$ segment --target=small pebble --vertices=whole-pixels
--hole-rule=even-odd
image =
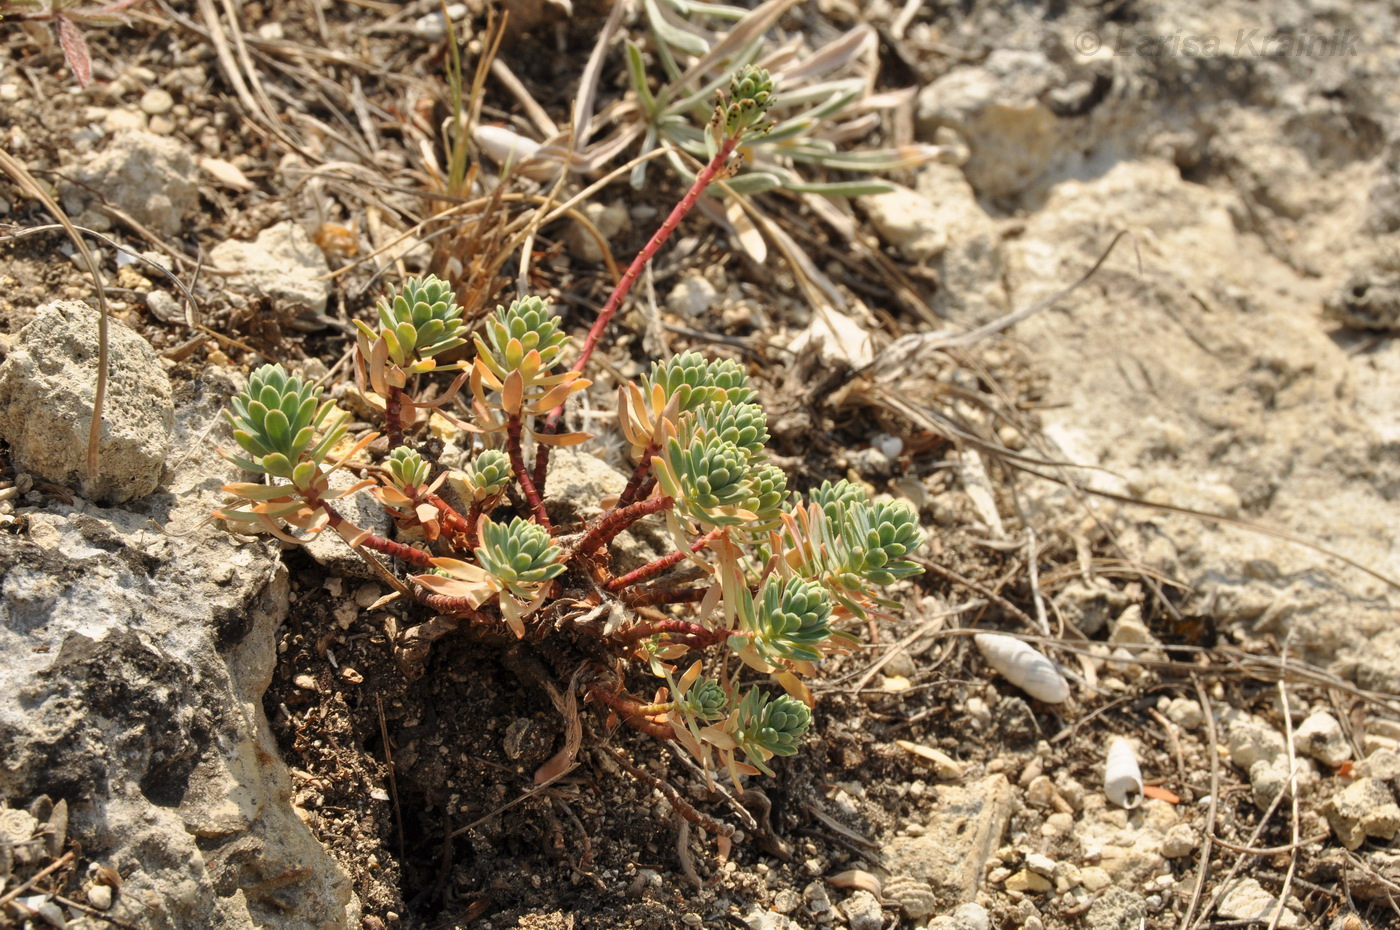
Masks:
[[[312,691],[318,690],[315,677],[309,674],[304,673],[295,676],[293,682],[296,687],[303,690]]]
[[[112,887],[102,884],[94,884],[87,891],[87,901],[93,907],[103,911],[111,907],[113,897]]]
[[[159,116],[170,112],[174,105],[173,96],[167,91],[162,88],[151,88],[142,95],[139,104],[141,111],[150,116]]]

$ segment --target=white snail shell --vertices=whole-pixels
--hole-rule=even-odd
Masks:
[[[1049,703],[1062,703],[1068,699],[1070,692],[1068,684],[1052,661],[1030,646],[1014,637],[989,633],[979,633],[974,636],[974,640],[988,664],[1008,680],[1034,698]]]
[[[1113,803],[1126,809],[1133,809],[1141,804],[1143,797],[1143,782],[1139,766],[1131,743],[1123,737],[1114,737],[1110,742],[1105,763],[1104,788],[1107,798]]]

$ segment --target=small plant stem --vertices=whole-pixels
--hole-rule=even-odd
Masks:
[[[474,500],[470,505],[465,520],[467,527],[464,540],[464,547],[470,550],[476,548],[478,544],[477,533],[477,527],[484,509],[483,506],[484,502]]]
[[[717,528],[696,540],[691,546],[688,553],[684,551],[677,551],[662,557],[627,574],[614,579],[605,586],[607,590],[614,593],[649,579],[673,567],[686,558],[689,553],[696,553],[713,541],[717,539],[726,531],[722,528]]]
[[[722,630],[714,630],[692,621],[674,618],[642,621],[621,632],[619,639],[626,643],[630,644],[653,635],[664,634],[684,636],[689,644],[697,644],[702,647],[720,642],[727,638],[729,632]]]
[[[372,534],[366,534],[357,541],[357,545],[404,561],[421,568],[430,569],[434,568],[431,554],[415,548]],[[319,507],[327,516],[327,526],[332,529],[337,529],[346,522],[345,518],[334,509],[328,501],[317,499],[307,499],[308,506]]]
[[[699,172],[691,187],[628,267],[610,295],[588,334],[581,351],[571,370],[583,372],[604,332],[642,271],[727,164],[742,135],[737,131],[725,137],[715,155]],[[535,474],[541,479],[546,471],[550,447],[542,443],[536,453]],[[548,416],[543,432],[554,433],[565,408],[561,402]]]
[[[421,603],[440,614],[477,618],[481,616],[477,611],[477,607],[472,603],[472,599],[467,597],[456,597],[429,592],[419,586],[413,585],[413,596]]]
[[[707,588],[671,588],[655,589],[638,592],[628,592],[623,600],[629,607],[661,606],[702,601],[707,592]]]
[[[608,544],[614,537],[637,521],[649,515],[669,509],[674,505],[674,499],[665,496],[636,503],[627,506],[619,506],[600,516],[586,533],[576,548],[575,553],[586,554]]]
[[[651,460],[659,449],[655,442],[651,442],[644,449],[632,474],[617,503],[617,507],[624,507],[639,499],[646,499],[639,493],[642,485],[648,477]]]
[[[425,499],[438,510],[441,517],[444,530],[455,536],[474,537],[475,520],[469,516],[465,518],[445,500],[436,494],[428,494]]]
[[[526,501],[537,523],[547,529],[552,528],[542,500],[530,473],[525,466],[521,444],[522,420],[520,413],[514,413],[509,416],[507,423],[507,448],[512,467]],[[545,448],[543,443],[540,448]]]
[[[595,684],[587,688],[587,697],[611,708],[624,718],[629,725],[658,739],[671,740],[675,738],[670,725],[654,719],[645,713],[646,706],[633,699],[614,694],[606,687],[600,684]]]
[[[385,418],[388,447],[390,451],[404,444],[404,438],[402,420],[402,406],[403,394],[402,389],[389,384],[387,395],[385,399]]]

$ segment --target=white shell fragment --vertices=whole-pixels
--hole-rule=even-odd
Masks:
[[[1131,743],[1123,737],[1114,737],[1110,742],[1105,763],[1104,788],[1107,798],[1113,803],[1126,809],[1134,809],[1141,804],[1143,797],[1143,782],[1139,766]]]
[[[896,740],[896,745],[927,762],[939,777],[946,780],[956,780],[962,776],[962,768],[960,764],[944,753],[936,749],[904,740]]]
[[[857,869],[843,871],[829,877],[825,880],[834,887],[862,889],[869,892],[878,898],[882,896],[882,882],[878,876],[870,872]]]
[[[974,636],[974,641],[989,665],[1012,683],[1034,698],[1049,703],[1062,703],[1068,699],[1070,692],[1068,684],[1052,661],[1027,644],[1013,637],[999,634],[979,633]]]

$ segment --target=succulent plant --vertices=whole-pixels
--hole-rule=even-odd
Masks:
[[[430,360],[435,356],[465,343],[465,325],[461,318],[462,313],[450,284],[435,276],[429,275],[407,280],[398,291],[388,294],[375,306],[380,326],[376,329],[361,321],[355,321],[355,325],[368,344],[373,347],[382,338],[389,361],[411,375],[433,370],[437,365]]]
[[[916,514],[907,503],[882,501],[868,504],[858,504],[847,509],[841,536],[853,554],[850,568],[872,584],[885,586],[921,571],[918,565],[902,558],[922,544],[923,538]]]
[[[385,462],[385,467],[389,472],[393,487],[401,493],[408,494],[410,489],[427,487],[432,467],[418,452],[403,446],[392,450]]]
[[[866,503],[869,498],[864,488],[853,482],[844,479],[834,482],[826,479],[821,485],[808,493],[808,499],[822,508],[830,519],[838,519],[842,509],[853,505]]]
[[[696,352],[686,352],[662,362],[653,363],[647,386],[658,385],[667,399],[677,398],[679,412],[689,412],[702,405],[711,405],[724,403],[743,404],[751,402],[757,394],[748,387],[746,374],[738,363],[730,359],[708,360]]]
[[[709,432],[719,439],[733,444],[745,452],[751,459],[761,456],[769,438],[766,414],[759,405],[752,403],[725,403],[710,411],[702,410],[697,418],[699,429]]]
[[[765,122],[767,114],[775,101],[773,80],[767,69],[751,65],[745,65],[738,68],[731,79],[727,105],[724,113],[726,133],[741,134],[747,132],[763,132],[772,127],[770,122]]]
[[[499,644],[503,625],[582,694],[653,737],[677,741],[709,770],[716,753],[733,779],[770,771],[771,758],[793,754],[811,724],[811,692],[801,680],[845,638],[841,623],[893,605],[876,591],[920,571],[909,555],[923,541],[915,512],[905,504],[871,500],[852,482],[824,483],[803,500],[789,502],[787,475],[767,458],[768,421],[741,363],[688,352],[653,363],[646,377],[619,387],[618,422],[635,464],[623,491],[594,519],[555,528],[544,502],[550,448],[589,438],[559,429],[564,401],[590,384],[581,374],[603,328],[660,242],[715,176],[729,176],[734,145],[764,129],[772,102],[772,78],[759,67],[737,71],[714,123],[721,145],[674,213],[622,277],[569,369],[560,370],[572,342],[546,299],[526,296],[498,308],[472,340],[477,355],[444,392],[415,394],[433,372],[457,371],[468,362],[439,366],[436,358],[467,339],[450,285],[434,277],[411,279],[378,303],[378,325],[357,324],[357,380],[368,371],[388,425],[389,451],[380,468],[356,462],[378,478],[331,492],[328,474],[371,445],[377,434],[363,435],[330,467],[325,461],[345,436],[347,415],[333,417],[318,388],[276,366],[260,367],[226,413],[240,451],[228,457],[267,482],[229,485],[235,503],[217,514],[239,530],[265,530],[295,542],[332,527],[399,590],[463,632]],[[441,469],[428,442],[415,449],[414,409],[435,408],[434,430],[453,422],[485,448],[459,472]],[[647,518],[663,521],[676,549],[624,574],[614,574],[610,541]],[[331,502],[368,483],[392,517],[399,539],[381,537],[349,524]],[[776,696],[759,686],[742,691],[725,649],[785,690]],[[644,698],[627,690],[646,671],[666,683]],[[471,390],[455,412],[445,406],[466,382]],[[679,678],[674,663],[699,652]],[[446,500],[435,492],[445,481],[457,492]]]
[[[733,717],[731,735],[750,763],[764,773],[772,775],[766,763],[775,756],[789,756],[794,754],[811,724],[810,709],[800,701],[784,694],[771,697],[767,692],[754,688],[744,698]]]
[[[691,518],[710,525],[736,525],[752,519],[756,516],[740,507],[749,496],[749,461],[744,452],[732,443],[723,440],[698,437],[685,447],[676,439],[671,440],[665,452],[664,462],[658,462],[658,480],[663,488]]]
[[[519,596],[533,596],[535,586],[552,579],[563,573],[566,566],[559,560],[563,552],[553,544],[547,529],[517,516],[508,523],[496,523],[484,517],[480,531],[481,545],[473,551],[478,565],[507,590]]]
[[[244,390],[230,400],[225,416],[232,428],[234,439],[247,455],[224,453],[226,458],[248,471],[289,480],[298,487],[309,487],[329,451],[345,434],[346,413],[325,427],[327,416],[334,405],[330,402],[320,403],[322,390],[297,376],[290,375],[279,365],[264,365],[253,372]],[[319,442],[315,432],[324,426]]]
[[[745,624],[748,632],[752,634],[754,647],[760,657],[773,664],[778,664],[784,660],[815,661],[823,657],[820,645],[831,636],[830,620],[833,612],[832,600],[821,584],[794,576],[783,580],[771,576],[763,585]]]
[[[711,723],[724,718],[727,711],[729,697],[721,684],[714,678],[698,679],[685,693],[676,695],[675,703],[680,713],[703,723]]]
[[[525,368],[531,372],[547,372],[559,362],[562,349],[568,342],[568,336],[560,329],[561,317],[552,314],[549,302],[536,296],[514,300],[507,306],[500,306],[486,323],[484,339],[480,333],[474,337],[480,358],[498,378],[504,379],[511,372]],[[538,358],[527,362],[530,353],[538,353]]]

